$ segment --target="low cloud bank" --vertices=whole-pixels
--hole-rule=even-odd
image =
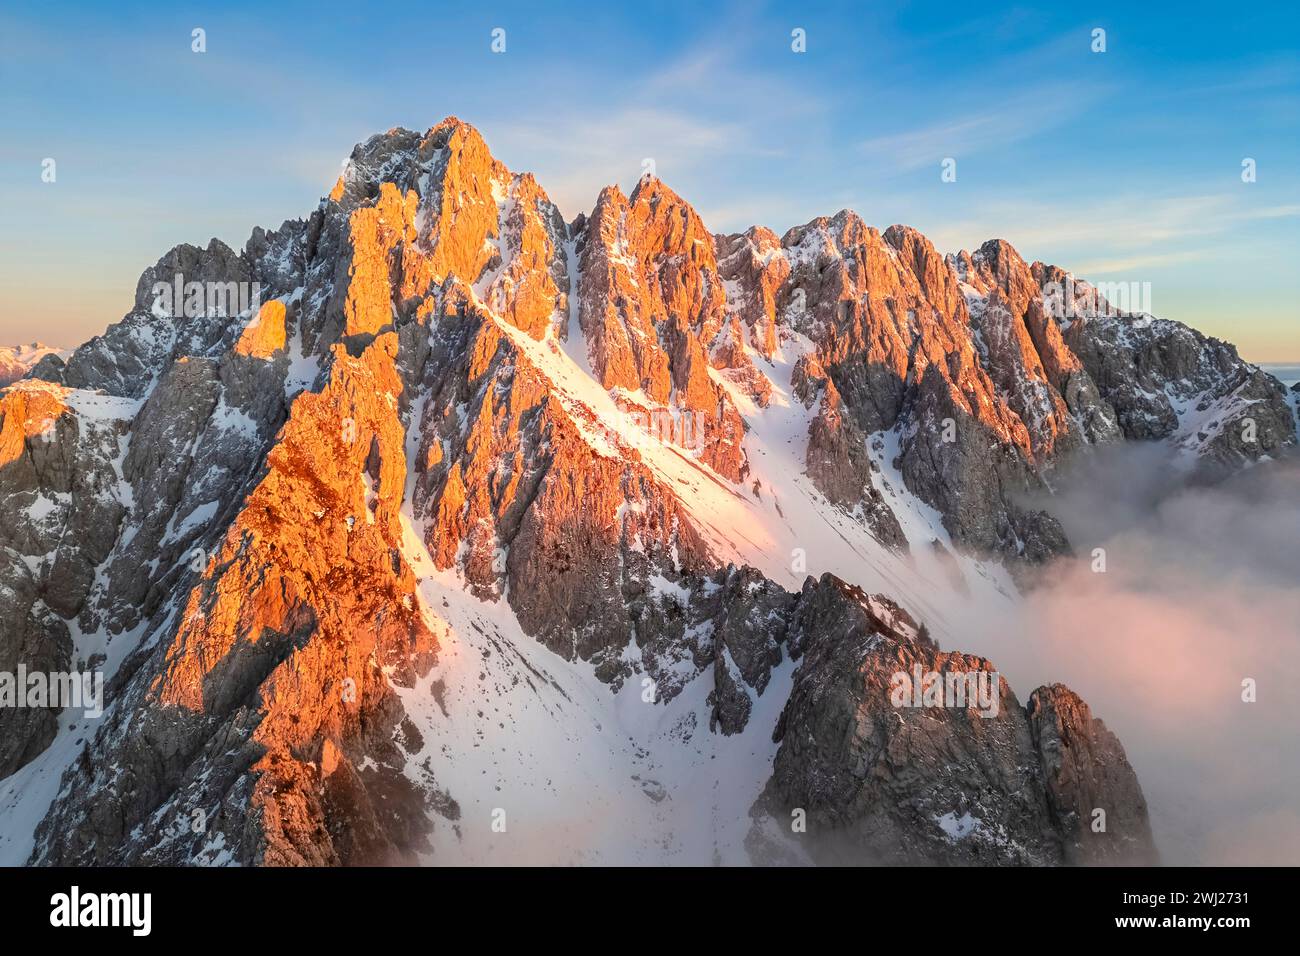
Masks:
[[[1079,693],[1122,741],[1146,793],[1161,859],[1168,864],[1300,864],[1300,461],[1267,462],[1214,487],[1192,485],[1163,448],[1113,448],[1077,463],[1071,482],[1043,505],[1061,520],[1079,555],[1054,567],[1051,583],[1030,593],[1017,609],[987,607],[973,616],[962,647],[991,658],[1023,701],[1037,685],[1061,681]],[[1256,682],[1256,702],[1243,702],[1243,680]],[[1104,549],[1105,572],[1094,571],[1095,548]]]

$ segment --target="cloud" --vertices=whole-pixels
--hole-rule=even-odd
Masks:
[[[1300,464],[1295,459],[1261,465],[1218,486],[1192,485],[1162,449],[1142,445],[1103,451],[1079,463],[1074,479],[1049,501],[1081,556],[1058,565],[1052,584],[1029,593],[1016,614],[1002,608],[974,613],[967,645],[992,659],[1023,699],[1037,685],[1057,680],[1077,690],[1122,741],[1147,796],[1157,843],[1166,864],[1300,862],[1300,591],[1294,575],[1300,564]],[[1104,548],[1106,572],[1093,572],[1093,548]],[[1257,701],[1244,702],[1242,681],[1256,681]]]
[[[1003,148],[1043,132],[1046,116],[1042,113],[1030,114],[1012,108],[949,121],[894,134],[875,137],[859,143],[858,150],[867,157],[880,163],[891,163],[898,169],[907,171],[930,165],[938,166],[945,157],[967,157],[994,148]]]
[[[1060,54],[1061,39],[1034,48],[1014,60],[1015,69],[1001,68],[1002,81],[986,76],[977,91],[954,95],[936,105],[933,100],[914,113],[903,110],[903,115],[939,116],[943,118],[915,127],[870,137],[857,145],[857,149],[876,169],[906,172],[931,165],[937,166],[946,156],[960,159],[1008,148],[1078,122],[1079,117],[1110,92],[1107,85],[1091,81],[1051,81],[1026,84],[1023,76],[1038,73],[1043,56]],[[999,91],[1003,85],[1014,91],[1006,95]]]
[[[1111,275],[1118,273],[1127,273],[1187,262],[1204,260],[1210,258],[1209,250],[1201,249],[1170,253],[1154,253],[1107,259],[1085,260],[1071,266],[1071,271],[1081,276]]]
[[[746,129],[738,123],[709,123],[672,110],[632,106],[606,117],[584,113],[563,117],[548,117],[545,125],[517,124],[502,126],[500,133],[491,133],[493,152],[529,156],[529,167],[567,217],[590,211],[601,189],[606,185],[635,182],[642,174],[642,160],[653,159],[658,174],[670,183],[685,173],[717,161],[748,138]]]
[[[1037,258],[1036,249],[1079,250],[1079,257],[1057,262],[1079,275],[1192,261],[1215,251],[1216,245],[1203,242],[1190,249],[1169,249],[1170,244],[1217,239],[1247,223],[1300,216],[1300,206],[1285,204],[1250,206],[1224,193],[1192,193],[1160,198],[1135,194],[1100,196],[1086,192],[1039,199],[999,199],[974,206],[974,216],[944,224],[929,233],[940,249],[974,248],[988,238],[1004,236],[1027,258]],[[1087,259],[1099,249],[1109,250],[1105,257]]]
[[[589,83],[575,96],[547,103],[545,109],[519,109],[515,103],[508,115],[484,117],[480,125],[494,153],[518,172],[514,160],[533,173],[567,218],[590,211],[601,188],[614,183],[629,188],[642,174],[642,160],[653,159],[657,174],[689,201],[731,192],[746,179],[746,164],[774,165],[788,153],[787,136],[797,129],[804,162],[819,151],[818,124],[833,111],[830,102],[812,91],[742,66],[734,43],[702,43],[653,72],[625,79],[619,86],[592,90]],[[713,229],[741,228],[763,219],[771,210],[772,195],[766,192],[726,222],[708,221]],[[742,203],[729,197],[721,208],[734,208]]]

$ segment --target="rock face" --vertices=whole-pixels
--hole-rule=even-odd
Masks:
[[[1001,351],[991,358],[979,350],[980,337],[956,272],[917,231],[898,225],[881,234],[849,210],[791,230],[774,250],[768,237],[754,232],[725,240],[732,258],[767,265],[737,270],[738,297],[751,312],[763,307],[813,343],[814,349],[801,360],[799,398],[818,409],[810,430],[809,473],[830,499],[851,508],[860,506],[882,542],[898,547],[897,523],[874,490],[862,452],[866,436],[891,432],[899,437],[898,465],[909,489],[944,515],[946,529],[965,547],[1037,563],[1068,549],[1059,525],[1045,514],[1028,512],[1014,504],[1016,494],[1041,487],[1041,461],[1055,450],[1057,434],[1065,427],[1039,389],[1008,390],[1006,383],[1022,372],[1028,360],[1040,378],[1043,372],[1022,325],[998,339]],[[767,291],[784,275],[775,297]]]
[[[1122,745],[1077,695],[1059,683],[1034,690],[1026,707],[1033,739],[1045,777],[1048,803],[1055,830],[1061,834],[1065,861],[1074,864],[1155,863],[1156,857],[1149,830],[1146,805],[1136,775],[1127,762]]]
[[[905,613],[828,576],[803,590],[792,642],[804,655],[774,737],[781,742],[770,782],[756,808],[757,825],[750,840],[761,855],[776,820],[784,827],[796,811],[806,814],[806,828],[796,840],[814,861],[836,863],[1044,864],[1155,861],[1143,792],[1118,742],[1071,691],[1061,685],[1035,690],[1025,708],[986,659],[938,651]],[[930,675],[941,686],[953,677],[970,691],[956,706],[950,698],[916,707],[922,692],[896,697],[899,676]],[[1094,807],[1106,811],[1107,831],[1094,834],[1090,828]],[[987,698],[969,690],[971,677],[986,681]]]
[[[1142,317],[1126,321],[1112,316],[1100,316],[1073,323],[1064,338],[1100,385],[1126,438],[1140,440],[1163,439],[1196,455],[1204,470],[1217,476],[1263,458],[1283,455],[1295,446],[1296,419],[1283,386],[1263,371],[1240,360],[1234,346],[1203,335],[1177,323]]]
[[[564,407],[545,371],[529,353],[525,338],[513,335],[452,282],[446,286],[421,369],[413,373],[425,398],[414,426],[419,434],[411,509],[436,566],[460,572],[474,595],[494,600],[505,593],[524,627],[562,656],[590,661],[608,678],[626,671],[617,661],[648,606],[644,596],[652,576],[676,579],[682,572],[703,572],[708,554],[675,496],[640,463],[634,447],[589,439],[601,426],[592,412]]]
[[[858,513],[887,545],[896,537],[862,449],[864,436],[895,435],[896,463],[909,490],[939,511],[956,545],[978,553],[999,553],[1017,569],[1069,553],[1069,544],[1054,518],[1019,506],[1025,492],[1040,490],[1059,461],[1082,447],[1124,440],[1162,439],[1184,448],[1217,473],[1294,449],[1297,421],[1280,383],[1237,357],[1235,349],[1180,325],[1118,310],[1094,289],[1054,266],[1027,264],[1006,241],[993,239],[975,252],[940,257],[922,234],[899,225],[880,233],[845,211],[791,230],[780,241],[761,228],[718,239],[729,291],[758,351],[768,354],[777,329],[806,336],[812,344],[795,373],[795,395],[818,412],[810,427],[807,472],[830,500]]]
[[[419,847],[422,797],[402,774],[403,755],[392,739],[402,715],[390,685],[408,684],[431,663],[437,641],[414,601],[414,579],[400,557],[405,434],[394,411],[401,388],[392,363],[398,337],[388,332],[353,360],[338,346],[329,384],[320,393],[301,397],[268,459],[266,470],[166,630],[171,635],[130,662],[149,680],[132,680],[100,737],[98,759],[77,769],[79,796],[58,804],[37,832],[37,856],[50,863],[165,863],[191,860],[216,843],[244,862],[269,864],[395,863]],[[187,824],[195,808],[205,815],[205,826],[196,832]]]
[[[74,665],[94,664],[91,655],[74,648],[71,633],[78,613],[96,582],[96,569],[111,551],[124,512],[115,466],[134,405],[81,394],[74,404],[64,390],[38,381],[23,381],[0,394],[0,497],[6,504],[0,511],[0,657],[0,673],[14,675],[21,666],[32,672],[66,672]],[[8,775],[41,753],[57,733],[56,710],[7,706],[0,708],[0,775]]]
[[[648,398],[648,411],[665,410],[699,424],[700,457],[725,478],[744,479],[743,423],[728,394],[709,376],[713,363],[751,373],[738,318],[727,315],[725,291],[717,269],[713,238],[692,208],[659,181],[647,175],[627,199],[615,186],[604,189],[581,233],[579,322],[587,343],[593,374],[603,387]]]
[[[871,455],[867,436],[829,378],[823,378],[810,387],[821,390],[816,412],[809,429],[805,465],[807,474],[829,501],[855,512],[871,530],[877,541],[893,550],[908,551],[908,542],[893,511],[876,485],[874,478],[881,471]]]
[[[451,117],[422,134],[396,128],[358,145],[333,190],[306,219],[254,231],[240,253],[218,241],[173,249],[142,274],[131,312],[68,356],[45,355],[0,398],[0,672],[99,669],[107,678],[107,713],[95,720],[59,706],[0,708],[0,819],[40,820],[34,831],[0,843],[0,861],[46,863],[365,864],[428,860],[468,839],[460,803],[479,783],[459,769],[510,729],[504,718],[467,736],[467,719],[497,713],[521,685],[576,742],[614,746],[629,695],[673,718],[654,746],[637,742],[626,758],[663,768],[711,752],[757,775],[755,815],[753,857],[1010,863],[1111,862],[1150,853],[1145,804],[1119,743],[1064,687],[1039,688],[1024,708],[1001,681],[997,716],[906,711],[889,703],[889,680],[898,668],[991,673],[989,662],[941,650],[898,604],[825,574],[801,584],[816,536],[843,541],[853,567],[881,560],[921,604],[942,579],[963,595],[1000,560],[1015,572],[1070,551],[1058,522],[1020,504],[1070,452],[1107,442],[1160,437],[1200,457],[1208,472],[1287,453],[1297,438],[1282,388],[1226,346],[1172,323],[1092,307],[1068,318],[1054,312],[1054,289],[1084,287],[1058,268],[1026,263],[1003,241],[945,259],[914,229],[875,230],[847,211],[777,235],[763,228],[714,237],[688,203],[655,178],[601,192],[591,213],[567,224],[535,178],[503,167],[474,128]],[[447,688],[468,686],[467,646],[479,647],[479,681],[505,658],[514,677],[456,704]],[[768,830],[794,807],[807,810],[810,840],[793,852]],[[617,773],[666,809],[674,793],[650,776]],[[907,576],[932,554],[943,557],[939,579]],[[1092,832],[1093,809],[1107,810],[1108,830]],[[765,749],[781,704],[775,756]]]

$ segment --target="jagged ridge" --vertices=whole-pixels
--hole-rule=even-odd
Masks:
[[[439,778],[405,690],[445,686],[438,660],[465,637],[461,605],[429,598],[434,575],[450,575],[475,598],[508,606],[521,629],[619,691],[644,674],[665,707],[706,681],[710,732],[745,735],[777,668],[788,667],[831,632],[804,619],[810,585],[787,545],[801,539],[782,506],[812,516],[895,583],[922,566],[964,587],[998,582],[997,557],[1017,569],[1069,551],[1054,519],[1016,504],[1073,448],[1129,438],[1168,437],[1225,467],[1279,453],[1295,443],[1295,423],[1281,389],[1222,344],[1168,322],[1093,314],[1058,322],[1043,299],[1049,282],[1076,281],[997,242],[946,260],[914,229],[873,230],[847,211],[777,236],[758,226],[739,236],[711,236],[687,203],[655,179],[602,192],[591,215],[566,224],[532,176],[509,173],[470,126],[451,117],[424,134],[395,129],[358,146],[333,192],[308,219],[254,232],[245,249],[178,247],[143,275],[129,316],[63,360],[50,356],[0,399],[0,496],[28,517],[4,528],[6,618],[25,624],[0,645],[0,665],[107,661],[114,707],[74,767],[47,766],[65,782],[33,841],[36,862],[385,862],[424,855],[460,809]],[[1060,753],[1042,751],[1033,806],[1014,815],[1039,836],[1018,861],[1104,858],[1077,845],[1078,794],[1051,790]],[[240,314],[168,314],[151,290],[177,273],[200,282],[259,284],[260,302]],[[1123,756],[1059,691],[1037,690],[1016,735],[1044,737],[1033,714],[1067,712],[1073,745],[1100,754],[1098,777],[1131,775]],[[7,774],[74,729],[43,711],[30,726],[4,712]],[[934,821],[889,817],[890,842],[952,859],[973,846],[919,835]],[[1136,780],[1112,792],[1132,844],[1150,843]],[[780,758],[765,801],[798,801],[810,768]],[[799,686],[820,680],[812,655],[800,666],[783,726],[787,742]],[[210,811],[202,833],[176,831],[170,823],[196,805]],[[890,637],[907,655],[934,656],[914,627]],[[793,473],[775,454],[781,439],[805,442]],[[1247,408],[1261,423],[1254,443],[1232,438]],[[815,592],[843,595],[838,581],[823,576]],[[859,827],[841,808],[826,825]],[[858,674],[859,661],[844,660],[834,674]],[[28,807],[14,789],[0,806]],[[53,442],[30,424],[53,421]]]

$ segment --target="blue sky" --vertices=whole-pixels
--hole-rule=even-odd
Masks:
[[[330,187],[353,143],[395,125],[424,129],[451,113],[477,125],[498,157],[515,171],[532,170],[568,218],[589,209],[603,184],[634,184],[644,158],[720,232],[763,222],[778,231],[848,206],[881,229],[898,221],[919,227],[945,252],[1005,237],[1027,258],[1054,262],[1095,281],[1150,281],[1153,311],[1235,342],[1254,361],[1300,361],[1300,14],[1295,3],[1204,4],[1057,3],[990,9],[973,3],[821,4],[810,10],[771,4],[629,4],[588,9],[565,3],[482,4],[467,13],[439,4],[153,4],[5,4],[0,23],[0,341],[80,342],[126,312],[140,271],[174,244],[219,237],[239,249],[253,227],[306,215]],[[194,27],[206,29],[207,53],[190,51]],[[940,163],[957,159],[957,182],[941,182]],[[506,30],[506,53],[491,52],[491,30]],[[1106,29],[1106,53],[1091,52],[1093,28]],[[57,161],[57,182],[40,181],[45,157]],[[794,28],[806,30],[807,52],[790,50]],[[1241,182],[1241,162],[1257,163],[1257,182]]]

